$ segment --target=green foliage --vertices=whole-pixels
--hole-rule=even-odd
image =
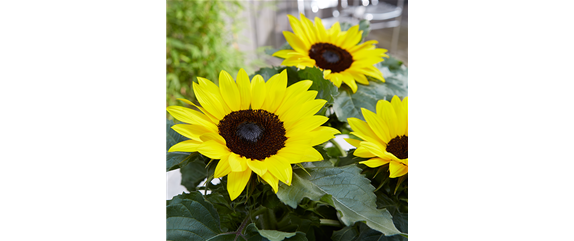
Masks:
[[[209,238],[221,233],[219,225],[219,216],[213,205],[207,202],[199,192],[193,192],[189,194],[182,194],[175,197],[170,201],[168,203],[166,212],[167,214],[166,226],[167,230],[167,240],[172,240],[176,241],[183,240],[208,240]]]
[[[400,62],[392,57],[380,63],[375,65],[382,72],[385,79],[384,83],[369,77],[369,85],[358,84],[358,88],[357,92],[353,94],[351,90],[345,86],[341,87],[337,96],[335,96],[333,108],[339,120],[346,123],[347,118],[354,117],[364,120],[362,115],[361,108],[365,108],[374,112],[376,108],[377,101],[383,99],[390,101],[394,95],[396,95],[402,98],[408,95],[408,69]]]
[[[309,89],[312,90],[317,90],[318,92],[316,99],[322,99],[327,100],[327,107],[333,103],[334,96],[336,96],[338,92],[338,88],[329,80],[323,79],[323,72],[317,67],[308,68],[298,71],[298,75],[301,80],[311,80],[314,82]]]
[[[167,13],[166,18],[167,25],[166,30],[166,59],[167,105],[173,105],[177,104],[176,98],[194,99],[192,88],[192,82],[198,77],[203,77],[216,82],[220,71],[225,70],[230,73],[236,73],[241,68],[251,71],[244,61],[245,56],[238,48],[237,41],[248,41],[248,39],[238,39],[237,33],[240,27],[245,24],[236,17],[238,11],[242,9],[241,1],[227,1],[205,0],[201,1],[187,0],[168,0],[166,6]]]
[[[166,157],[166,167],[167,165],[166,171],[174,170],[179,168],[187,163],[192,157],[189,153],[171,152],[167,152]],[[167,138],[166,147],[167,147],[166,151],[170,149],[174,145],[177,143],[189,139],[176,132],[171,128],[174,124],[174,122],[168,119],[166,122],[166,140]]]
[[[360,169],[355,166],[351,165],[340,167],[333,167],[327,162],[320,162],[313,165],[305,168],[312,175],[310,176],[301,170],[294,170],[293,175],[293,181],[291,186],[282,184],[277,195],[282,202],[294,208],[305,197],[315,201],[322,201],[334,207],[341,215],[340,219],[347,226],[359,221],[364,222],[370,227],[388,235],[395,235],[401,233],[395,227],[387,210],[379,210],[375,208],[376,197],[373,192],[375,188],[370,183],[370,181],[360,174]]]
[[[174,240],[247,241],[289,240],[293,241],[348,240],[377,240],[400,241],[408,240],[408,175],[398,178],[389,178],[387,164],[375,169],[358,163],[369,159],[354,156],[355,149],[345,151],[336,143],[327,147],[328,142],[313,147],[323,156],[324,161],[293,165],[292,182],[290,186],[280,183],[278,194],[258,176],[253,173],[244,191],[235,200],[231,201],[227,189],[227,175],[219,179],[220,183],[212,184],[213,173],[220,160],[212,160],[198,153],[166,153],[166,171],[180,168],[182,175],[182,184],[192,193],[179,195],[167,202],[167,240]],[[231,14],[241,6],[235,1],[224,7],[217,1],[195,1],[192,7],[189,1],[170,1],[168,3],[168,75],[168,96],[190,98],[182,95],[190,94],[191,81],[197,76],[205,77],[217,83],[219,70],[224,69],[234,76],[238,68],[234,69],[232,57],[242,56],[227,50],[234,40],[225,42],[221,37],[225,33],[222,16]],[[353,93],[347,86],[335,87],[332,82],[323,78],[323,72],[316,67],[303,69],[281,66],[259,68],[249,78],[259,73],[266,82],[272,76],[286,70],[288,77],[288,86],[303,80],[313,80],[310,90],[317,90],[317,99],[324,99],[328,103],[316,114],[328,116],[329,120],[323,125],[338,129],[342,134],[348,134],[351,130],[346,118],[353,117],[363,119],[361,107],[374,111],[379,99],[390,100],[395,94],[402,98],[408,95],[408,71],[401,61],[391,57],[376,65],[387,81],[383,83],[368,77],[371,84],[367,86],[359,84],[357,92]],[[187,139],[170,128],[176,123],[167,119],[167,148]],[[358,28],[363,31],[362,40],[370,31],[369,21],[361,21]],[[214,54],[232,56],[223,63]],[[347,30],[352,25],[343,23],[340,28]],[[286,44],[279,49],[290,49],[290,45]],[[266,50],[270,55],[277,50]],[[170,95],[170,90],[178,93]],[[205,180],[205,184],[198,185]]]

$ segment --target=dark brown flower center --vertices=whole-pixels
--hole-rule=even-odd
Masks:
[[[218,125],[219,133],[226,141],[227,147],[233,152],[247,158],[259,160],[263,160],[267,157],[274,155],[283,147],[287,138],[285,129],[282,122],[279,120],[278,116],[274,114],[261,109],[256,110],[243,110],[231,112],[222,119]]]
[[[323,69],[329,69],[333,73],[341,72],[349,68],[353,62],[352,55],[347,51],[337,46],[327,43],[317,43],[312,45],[309,51],[309,57],[315,60],[317,66]]]
[[[391,153],[395,155],[396,157],[400,159],[404,159],[408,158],[408,136],[397,136],[390,141],[387,146],[386,151]]]

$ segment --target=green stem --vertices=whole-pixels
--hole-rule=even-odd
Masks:
[[[341,156],[345,157],[347,156],[347,152],[343,149],[341,145],[334,140],[336,139],[330,139],[330,142],[340,151],[341,155]]]
[[[244,235],[242,233],[243,230],[247,224],[250,219],[249,216],[247,216],[242,223],[238,229],[235,233],[236,235],[235,240],[237,240],[237,236],[241,236],[245,239],[246,239]]]
[[[336,220],[326,219],[320,219],[320,225],[330,226],[337,227],[342,227],[342,226],[340,222]]]

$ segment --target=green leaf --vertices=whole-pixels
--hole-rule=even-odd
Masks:
[[[357,92],[353,94],[351,90],[346,87],[342,87],[339,91],[338,95],[335,96],[333,107],[339,121],[346,122],[348,118],[353,117],[364,120],[362,115],[361,108],[364,108],[369,110],[375,112],[377,102],[384,99],[390,101],[394,95],[398,95],[401,99],[408,95],[408,74],[407,67],[400,62],[393,58],[391,58],[375,65],[382,72],[386,82],[383,83],[368,76],[369,85],[358,84],[358,88]]]
[[[307,238],[306,238],[304,233],[300,232],[285,232],[274,230],[266,230],[258,229],[253,223],[249,225],[248,225],[246,229],[246,233],[252,232],[251,233],[251,237],[253,238],[248,238],[248,240],[253,240],[251,239],[260,240],[252,233],[254,229],[258,232],[260,236],[269,240],[270,241],[280,241],[284,240],[295,241],[307,241]]]
[[[360,163],[359,162],[368,160],[370,158],[364,158],[358,157],[354,155],[354,151],[357,149],[353,149],[349,150],[346,157],[336,157],[337,159],[335,166],[344,166],[354,164]]]
[[[331,240],[336,241],[405,241],[409,239],[400,235],[391,236],[387,236],[377,231],[370,228],[364,223],[359,222],[354,225],[349,227],[346,227],[340,230],[333,232]]]
[[[393,217],[393,221],[398,229],[404,233],[408,233],[408,213],[400,211],[405,208],[408,204],[404,204],[397,200],[395,196],[391,196],[383,191],[380,190],[375,193],[377,196],[377,207],[382,208],[386,208]]]
[[[187,163],[191,158],[190,153],[174,152],[166,152],[166,167],[166,171],[174,170],[179,168]],[[166,147],[167,147],[166,151],[170,148],[177,143],[189,139],[176,132],[171,128],[174,124],[173,120],[166,119]]]
[[[298,76],[297,68],[292,66],[288,67],[283,66],[281,67],[277,66],[279,67],[265,67],[258,70],[253,74],[249,76],[251,80],[255,75],[257,75],[258,74],[262,76],[265,81],[266,81],[274,75],[280,73],[284,70],[287,70],[288,82],[288,86],[301,80]]]
[[[362,42],[368,35],[370,31],[370,22],[367,20],[361,20],[359,23],[359,31],[363,30],[361,41],[359,42]]]
[[[365,222],[370,227],[387,235],[394,235],[402,233],[393,225],[392,218],[387,209],[376,209],[376,197],[373,192],[375,188],[371,185],[369,180],[360,174],[361,170],[354,165],[350,165],[341,167],[332,167],[329,162],[310,163],[306,168],[312,176],[309,176],[301,170],[294,170],[293,175],[293,181],[291,186],[281,184],[277,195],[282,202],[296,209],[299,202],[306,197],[314,201],[320,200],[334,207],[340,214],[340,219],[345,225],[349,226],[356,222]]]
[[[265,68],[261,68],[251,75],[250,78],[251,79],[256,75],[261,75],[265,81],[266,81],[274,75],[279,73],[277,69],[270,67],[263,67]]]
[[[298,72],[296,67],[291,66],[289,67],[280,67],[277,69],[279,74],[280,73],[285,69],[287,70],[288,80],[288,86],[289,86],[301,80],[298,75]]]
[[[330,81],[323,78],[323,72],[319,68],[315,67],[308,67],[302,70],[299,70],[298,75],[301,80],[311,80],[314,82],[309,89],[319,91],[315,99],[322,99],[327,100],[326,106],[332,105],[334,96],[336,96],[338,92],[338,88]]]
[[[195,191],[200,183],[207,177],[206,160],[203,156],[196,152],[190,155],[190,159],[185,165],[181,167],[180,171],[182,176],[181,185],[185,186],[188,191]]]
[[[171,127],[175,124],[173,120],[166,119],[166,141],[167,139],[166,146],[167,147],[166,151],[174,145],[182,141],[187,140],[189,139],[185,137],[173,130]]]
[[[167,219],[166,230],[167,239],[176,241],[193,240],[206,240],[220,233],[219,216],[215,208],[203,198],[202,194],[198,192],[192,192],[188,194],[184,193],[174,197],[168,204],[166,208]]]
[[[292,233],[284,232],[273,230],[258,230],[261,236],[262,236],[270,240],[271,241],[280,241],[286,239],[284,238],[289,238],[295,236],[296,234],[297,233]]]

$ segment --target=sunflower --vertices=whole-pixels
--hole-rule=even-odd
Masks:
[[[170,152],[198,152],[212,159],[220,159],[213,177],[218,178],[228,175],[227,188],[232,201],[242,193],[254,172],[273,188],[274,192],[278,192],[278,180],[290,186],[292,179],[292,168],[290,164],[323,160],[321,154],[312,147],[333,138],[339,131],[330,127],[320,126],[328,120],[326,116],[315,115],[327,101],[315,98],[318,91],[308,90],[313,82],[309,80],[300,81],[287,87],[287,72],[284,71],[271,77],[267,82],[258,74],[251,80],[242,68],[238,73],[236,82],[226,71],[221,71],[219,77],[219,87],[209,80],[198,76],[198,83],[193,82],[193,90],[201,106],[197,106],[188,100],[179,99],[196,107],[199,111],[179,106],[170,106],[166,109],[173,117],[187,124],[178,124],[171,127],[177,132],[190,139],[176,144],[170,148]]]
[[[359,44],[363,31],[359,31],[359,25],[355,25],[347,31],[341,31],[339,22],[337,22],[328,30],[325,29],[320,19],[316,17],[314,24],[301,13],[301,22],[291,15],[287,15],[294,33],[287,31],[282,32],[293,50],[279,50],[272,55],[285,59],[281,65],[290,66],[295,66],[301,69],[316,66],[324,71],[324,78],[330,80],[339,88],[343,82],[352,89],[354,94],[357,90],[357,82],[365,85],[369,85],[366,75],[385,82],[382,73],[373,65],[384,60],[382,57],[389,57],[385,53],[387,49],[376,48],[374,44],[378,43],[375,39]]]
[[[345,140],[357,148],[353,154],[370,160],[359,162],[373,168],[389,163],[390,178],[394,178],[402,176],[408,173],[408,97],[404,97],[402,103],[398,96],[394,96],[390,103],[385,100],[378,100],[376,107],[377,114],[363,108],[361,109],[366,122],[355,118],[348,118],[347,120],[353,130],[352,134],[362,139],[363,141],[347,138]]]

